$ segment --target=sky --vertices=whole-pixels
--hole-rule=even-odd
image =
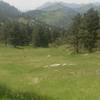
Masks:
[[[100,0],[2,0],[5,1],[12,5],[16,7],[20,10],[22,11],[33,10],[39,7],[47,2],[60,2],[73,3],[83,4],[96,2],[100,2]]]

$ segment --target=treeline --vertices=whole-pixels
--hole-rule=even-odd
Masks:
[[[99,29],[100,31],[99,20],[99,13],[95,10],[92,8],[90,9],[86,12],[87,13],[80,15],[82,14],[79,14],[75,17],[72,25],[69,30],[70,34],[68,37],[69,41],[69,42],[74,49],[74,52],[78,53],[81,52],[85,51],[92,52],[100,48],[100,33]]]
[[[100,26],[99,22],[100,18],[99,17],[99,13],[95,10],[92,8],[91,8],[84,14],[79,14],[73,19],[73,23],[72,24],[68,30],[52,26],[46,24],[35,19],[30,22],[30,21],[27,23],[25,23],[17,21],[5,21],[0,23],[0,41],[1,43],[5,43],[6,46],[10,44],[11,45],[15,47],[20,46],[26,46],[30,45],[34,47],[49,47],[50,45],[57,46],[55,45],[60,45],[64,43],[68,44],[69,45],[73,48],[74,52],[79,53],[85,51],[92,52],[98,49],[100,49],[100,33],[99,35],[100,30]]]
[[[60,29],[56,27],[51,26],[39,21],[35,20],[30,23],[23,23],[16,21],[10,21],[2,22],[0,25],[0,41],[1,43],[5,43],[6,46],[9,45],[9,44],[15,46],[13,47],[22,46],[26,46],[31,45],[35,47],[47,47],[51,44],[55,43],[58,39],[63,37],[62,34],[63,36],[64,30],[62,29]]]

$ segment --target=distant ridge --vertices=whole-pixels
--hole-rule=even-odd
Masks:
[[[62,2],[58,2],[52,3],[53,2],[48,2],[44,4],[35,10],[28,11],[26,12],[22,12],[18,10],[18,9],[13,6],[12,6],[7,3],[0,0],[0,20],[10,19],[11,20],[18,18],[17,20],[19,20],[21,16],[21,19],[26,18],[25,20],[30,20],[30,21],[34,19],[40,20],[41,21],[45,23],[50,25],[59,27],[63,28],[67,28],[66,29],[70,26],[72,22],[74,17],[79,13],[85,13],[88,9],[93,8],[99,11],[100,13],[100,3],[96,3],[84,4],[66,3]]]
[[[51,6],[56,5],[61,5],[65,7],[76,8],[78,8],[82,6],[82,5],[74,3],[70,3],[60,2],[51,3],[53,2],[48,2],[44,4],[38,8],[37,7],[38,10],[45,9]]]
[[[47,3],[42,6],[37,9],[39,10],[35,10],[34,12],[34,10],[30,12],[31,11],[29,11],[25,13],[27,16],[30,15],[28,16],[33,15],[30,17],[34,17],[32,18],[36,17],[37,19],[42,21],[46,23],[47,24],[48,24],[59,27],[63,28],[64,26],[67,27],[69,26],[72,21],[72,18],[77,14],[77,10],[76,12],[73,8],[69,7],[63,3],[62,2],[58,2],[56,3]]]
[[[37,19],[42,21],[48,24],[59,27],[64,28],[62,27],[67,28],[71,25],[71,24],[75,15],[79,13],[85,13],[88,9],[93,8],[94,8],[99,11],[100,11],[100,6],[99,2],[98,4],[93,3],[95,4],[79,4],[69,3],[59,2],[51,3],[53,2],[48,2],[44,4],[38,8],[36,9],[38,10],[29,11],[25,13],[25,15],[30,16],[32,18],[37,18]]]
[[[0,20],[10,19],[15,18],[20,15],[21,12],[16,8],[13,6],[12,6],[7,3],[3,1],[0,1]]]

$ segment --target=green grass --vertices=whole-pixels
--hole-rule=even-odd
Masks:
[[[55,48],[39,48],[35,49],[27,47],[23,49],[18,49],[7,47],[0,47],[0,96],[0,100],[100,100],[100,53],[98,52],[91,54],[81,54],[75,55],[69,53],[71,52],[67,50],[63,47]],[[59,66],[52,67],[53,64],[62,64]],[[64,66],[62,65],[65,64]]]

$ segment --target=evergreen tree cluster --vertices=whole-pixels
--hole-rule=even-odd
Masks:
[[[84,50],[87,51],[92,52],[98,48],[99,48],[98,40],[99,41],[100,41],[98,35],[99,37],[99,33],[98,30],[100,29],[99,26],[99,15],[97,11],[92,8],[88,10],[87,13],[83,14],[85,15],[78,14],[74,19],[72,26],[70,28],[70,33],[71,33],[69,37],[69,43],[74,47],[74,51],[77,53],[78,53]]]
[[[8,21],[0,23],[0,42],[5,43],[5,45],[10,45],[8,44],[15,46],[13,47],[22,46],[31,45],[35,47],[48,47],[50,43],[51,44],[54,43],[59,37],[60,39],[61,32],[62,34],[62,29],[60,29],[56,27],[51,26],[44,23],[43,22],[35,21],[31,23],[23,23],[16,21]]]

